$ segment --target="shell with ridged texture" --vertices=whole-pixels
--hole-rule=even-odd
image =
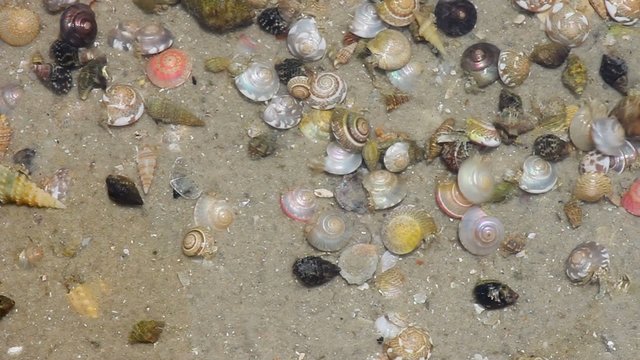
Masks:
[[[310,93],[307,101],[310,106],[315,109],[326,110],[335,108],[339,104],[346,98],[347,90],[347,84],[338,74],[331,72],[321,72],[311,76],[310,79],[309,88]]]
[[[501,80],[507,87],[514,87],[520,85],[529,77],[531,61],[523,52],[518,52],[511,50],[505,50],[500,52],[498,63],[498,73]]]
[[[565,272],[568,278],[573,282],[579,284],[587,284],[593,281],[597,281],[600,274],[608,269],[610,261],[609,253],[607,249],[599,243],[592,241],[588,241],[579,244],[571,251],[565,262]]]
[[[576,199],[588,202],[596,202],[600,200],[604,197],[612,194],[612,183],[610,178],[604,173],[591,172],[589,173],[584,173],[579,176],[574,187],[573,194]]]
[[[425,210],[406,207],[403,207],[396,210],[388,219],[383,228],[383,242],[386,248],[391,252],[398,255],[408,254],[418,248],[424,239],[428,236],[437,233],[437,226],[429,213]]]
[[[427,360],[431,355],[433,344],[430,336],[428,332],[420,327],[410,326],[401,331],[397,336],[385,341],[383,345],[383,350],[389,360]]]
[[[154,175],[157,165],[157,156],[156,151],[153,146],[145,145],[140,148],[136,148],[137,153],[136,156],[136,161],[138,173],[142,186],[143,192],[147,194],[153,181]]]
[[[217,248],[214,244],[214,238],[205,228],[197,227],[188,231],[183,237],[181,244],[183,254],[189,257],[197,257],[195,256],[209,257],[217,252]]]
[[[339,145],[347,151],[354,152],[360,152],[364,146],[370,134],[370,126],[368,121],[358,113],[344,108],[338,108],[333,110],[331,121],[331,125],[332,133]]]
[[[14,203],[18,205],[26,205],[32,207],[54,208],[63,209],[65,205],[46,191],[40,188],[34,183],[23,173],[4,166],[0,164],[0,203]]]
[[[415,18],[414,14],[418,8],[418,4],[417,0],[383,0],[378,2],[376,6],[377,13],[381,20],[390,25],[396,27],[401,27],[406,26],[413,22]]]
[[[453,218],[460,219],[468,209],[472,207],[473,203],[466,199],[460,190],[457,181],[449,180],[439,181],[436,188],[435,199],[438,206],[445,214]]]
[[[277,72],[272,65],[259,62],[253,62],[241,73],[235,77],[235,84],[238,90],[246,97],[254,101],[266,101],[272,98],[278,91],[280,84]]]
[[[374,4],[368,1],[363,1],[360,6],[356,9],[353,18],[349,27],[351,33],[363,38],[374,38],[378,33],[386,28],[385,24],[378,15]]]
[[[290,95],[299,100],[304,100],[308,98],[311,93],[311,88],[308,76],[300,75],[299,76],[295,76],[290,79],[287,83],[287,88]]]
[[[498,218],[487,215],[479,206],[473,206],[465,212],[459,224],[458,231],[458,235],[460,242],[466,250],[475,255],[486,256],[496,251],[504,239],[505,235],[505,231],[504,226]]]
[[[26,8],[10,6],[4,6],[0,8],[0,40],[12,46],[24,46],[34,41],[40,31],[41,24],[40,17],[33,11]]]
[[[313,190],[300,187],[296,187],[282,194],[280,198],[280,205],[282,210],[285,215],[294,220],[302,222],[308,222],[312,220],[315,214],[318,205]]]

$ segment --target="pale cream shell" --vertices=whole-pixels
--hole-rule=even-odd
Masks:
[[[142,97],[136,89],[129,85],[123,84],[113,84],[106,89],[102,99],[102,103],[106,107],[107,117],[106,121],[107,125],[117,127],[131,125],[140,119],[144,112],[144,101]]]
[[[220,231],[227,230],[230,225],[235,221],[235,213],[232,206],[225,200],[215,198],[215,195],[210,193],[203,193],[198,199],[194,208],[194,224],[198,227],[202,227]]]

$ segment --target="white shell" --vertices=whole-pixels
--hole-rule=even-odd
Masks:
[[[529,193],[536,194],[544,193],[550,191],[554,187],[557,182],[558,178],[557,172],[551,163],[536,155],[531,155],[524,160],[523,167],[523,172],[519,182],[519,187],[523,190]]]
[[[551,8],[555,0],[515,0],[515,3],[522,8],[529,11],[534,12],[543,12]]]
[[[336,251],[341,249],[347,245],[351,239],[353,232],[352,223],[348,220],[344,214],[333,212],[327,212],[320,215],[313,224],[308,225],[304,230],[306,238],[310,245],[321,251]]]
[[[592,129],[591,133],[596,149],[606,155],[614,156],[619,155],[621,150],[625,144],[625,133],[623,127],[615,117],[608,117],[606,118],[602,118],[594,119],[592,123]]]
[[[608,156],[596,150],[592,150],[584,154],[579,164],[579,174],[588,173],[602,173],[606,174],[610,171],[620,174],[624,171],[627,162],[624,156]]]
[[[126,126],[134,123],[140,119],[144,112],[144,102],[140,94],[134,88],[129,85],[119,84],[113,84],[106,89],[101,101],[105,105],[107,112],[107,118],[106,123],[110,126]]]
[[[572,119],[569,128],[569,133],[572,143],[579,149],[583,151],[589,151],[595,148],[595,144],[593,143],[592,130],[592,125],[593,119],[601,117],[606,117],[607,111],[606,105],[602,102],[597,100],[591,100],[584,103],[578,110]]]
[[[374,38],[378,33],[386,28],[385,24],[379,17],[374,5],[369,1],[365,0],[355,11],[353,19],[349,27],[351,33],[363,38]]]
[[[320,60],[324,55],[326,51],[326,41],[319,32],[314,18],[301,18],[293,24],[289,30],[287,38],[287,47],[292,55],[304,61],[313,61]]]
[[[308,222],[312,220],[317,208],[317,201],[315,196],[313,190],[305,188],[295,188],[282,194],[280,200],[280,205],[284,214],[290,218],[302,222]]]
[[[407,318],[398,314],[399,313],[392,312],[383,315],[377,318],[375,322],[375,327],[378,334],[379,335],[385,338],[391,338],[395,337],[405,328],[410,324]]]
[[[400,90],[408,93],[412,92],[415,88],[420,78],[420,76],[424,71],[426,69],[426,65],[422,62],[416,61],[410,61],[410,62],[398,70],[388,71],[387,76],[392,85],[393,85]]]
[[[369,196],[369,204],[375,209],[386,209],[396,205],[402,201],[407,196],[407,190],[404,181],[395,174],[386,170],[376,170],[365,175],[362,184],[367,191]]]
[[[548,37],[555,42],[570,47],[576,47],[582,44],[588,36],[590,31],[590,26],[588,18],[581,12],[570,5],[559,1],[553,5],[545,22],[545,30]]]
[[[331,142],[327,146],[326,150],[327,154],[324,161],[324,170],[330,174],[339,175],[345,175],[356,171],[362,163],[362,155],[359,153],[353,153],[346,150],[335,142]]]
[[[235,213],[231,205],[226,200],[220,199],[216,199],[213,194],[202,194],[197,201],[194,208],[194,222],[196,226],[221,231],[226,230],[233,222],[235,218]]]
[[[636,23],[640,18],[640,2],[636,0],[604,0],[605,7],[610,17],[617,22],[619,22],[625,25],[632,25]]]
[[[459,169],[457,177],[457,181],[460,191],[467,200],[475,204],[480,204],[486,202],[491,199],[495,185],[495,181],[492,168],[489,161],[479,156],[474,156],[463,161]]]
[[[388,171],[395,172],[400,172],[404,170],[409,166],[411,161],[409,153],[409,144],[405,142],[401,141],[393,144],[386,150],[383,158],[383,162],[385,167]]]
[[[269,125],[278,129],[289,129],[298,125],[302,116],[302,105],[293,97],[289,95],[283,95],[281,96],[274,96],[270,101],[263,113],[263,120]]]
[[[235,79],[235,84],[238,90],[246,97],[254,101],[266,101],[272,98],[278,91],[280,84],[277,72],[273,66],[258,62],[253,62],[239,75]]]
[[[341,269],[340,274],[349,284],[361,285],[371,278],[376,271],[379,258],[377,252],[376,246],[371,244],[364,244],[360,243],[351,246],[347,248],[342,252],[338,261],[338,265]]]
[[[174,38],[170,31],[159,23],[150,23],[137,30],[135,34],[137,48],[142,55],[148,55],[157,54],[167,49],[173,45]]]
[[[573,282],[585,284],[591,282],[596,273],[603,270],[607,271],[610,262],[608,249],[596,242],[592,241],[588,241],[577,245],[571,252],[565,263],[565,271],[570,280]]]
[[[314,109],[325,110],[332,109],[346,99],[347,87],[346,83],[338,74],[331,72],[320,72],[310,78],[310,94],[307,100],[308,105]]]
[[[465,212],[459,224],[458,232],[458,236],[461,243],[466,250],[475,255],[483,256],[488,255],[496,251],[502,242],[505,236],[505,232],[504,227],[501,221],[495,217],[489,216],[478,206],[474,206]]]

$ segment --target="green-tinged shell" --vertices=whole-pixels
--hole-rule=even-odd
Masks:
[[[505,200],[511,196],[518,188],[517,183],[509,181],[502,181],[494,187],[492,196],[489,202],[501,202]]]
[[[161,334],[166,323],[162,321],[150,320],[143,320],[136,323],[131,331],[129,335],[129,343],[133,344],[136,343],[154,343],[158,341]]]
[[[376,169],[381,156],[381,153],[379,149],[378,142],[372,139],[368,139],[364,146],[362,150],[362,156],[366,166],[371,171]]]
[[[86,100],[93,89],[99,88],[100,89],[105,90],[107,86],[107,82],[109,78],[107,71],[107,61],[105,56],[101,56],[88,62],[80,71],[78,78],[78,89],[80,100]]]
[[[216,56],[218,57],[213,57],[206,60],[204,66],[205,70],[214,73],[222,72],[223,71],[227,71],[231,63],[231,59],[227,57]]]
[[[466,134],[469,140],[480,145],[490,147],[496,147],[501,144],[501,140],[500,135],[495,126],[488,122],[478,119],[469,117],[466,121]]]
[[[0,203],[14,203],[18,205],[26,205],[32,207],[61,208],[65,208],[65,205],[46,191],[40,188],[34,183],[23,173],[4,166],[0,165]]]
[[[562,76],[562,83],[574,94],[578,96],[582,95],[588,80],[587,68],[583,61],[577,56],[572,54],[568,57],[567,61],[567,65],[563,71]]]
[[[146,113],[155,120],[163,123],[190,126],[204,126],[205,122],[187,109],[177,104],[165,97],[154,97],[144,100]]]
[[[221,32],[227,31],[234,28],[251,24],[253,17],[253,12],[248,1],[244,0],[183,0],[182,2],[186,10],[198,20],[202,26],[210,30]]]
[[[312,109],[305,114],[304,114],[300,123],[298,126],[303,135],[313,141],[328,141],[331,137],[331,119],[333,111],[331,110],[324,110]]]

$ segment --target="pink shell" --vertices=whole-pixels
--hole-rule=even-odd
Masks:
[[[171,48],[151,57],[146,66],[146,72],[147,76],[152,83],[157,86],[165,89],[174,88],[182,84],[191,76],[192,66],[192,62],[188,54],[180,50]]]
[[[283,194],[280,199],[280,206],[285,215],[294,220],[302,222],[308,222],[312,220],[317,208],[317,202],[314,194],[312,190],[303,188],[296,188]]]
[[[640,178],[634,182],[626,193],[622,196],[621,203],[622,207],[624,207],[626,211],[636,216],[640,216]]]
[[[474,205],[464,197],[459,188],[456,181],[441,181],[436,188],[435,199],[440,210],[450,217],[458,219],[462,218],[466,211]]]

